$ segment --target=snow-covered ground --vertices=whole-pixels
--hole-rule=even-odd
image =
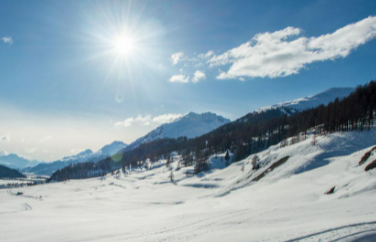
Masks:
[[[220,155],[217,159],[212,159],[214,170],[197,176],[187,176],[185,172],[193,167],[176,169],[177,161],[168,169],[163,163],[154,165],[153,170],[143,171],[135,171],[118,179],[109,176],[105,179],[89,179],[42,185],[10,190],[0,190],[0,241],[7,241],[355,241],[374,241],[376,230],[376,169],[368,172],[364,171],[365,166],[376,159],[376,153],[371,156],[364,165],[358,166],[361,157],[376,144],[376,129],[366,132],[339,133],[317,138],[316,146],[311,145],[311,137],[299,143],[280,149],[278,145],[258,154],[262,168],[252,172],[251,156],[226,168]],[[290,157],[285,163],[277,167],[269,168],[286,156]],[[336,186],[334,194],[324,195],[332,186]],[[170,182],[169,176],[174,169],[175,182]],[[19,191],[24,193],[20,196],[14,195]],[[259,175],[265,172],[261,179]]]

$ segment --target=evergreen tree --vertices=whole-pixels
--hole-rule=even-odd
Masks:
[[[226,163],[225,164],[227,167],[229,165],[230,157],[228,149],[226,152],[225,159]]]
[[[229,150],[234,153],[233,161],[237,161],[281,142],[281,148],[288,144],[287,139],[294,136],[298,138],[292,143],[301,141],[299,134],[306,135],[316,126],[316,137],[334,132],[355,131],[369,130],[374,124],[376,105],[376,82],[372,80],[369,84],[357,87],[355,91],[347,97],[342,99],[337,99],[325,106],[323,105],[300,112],[283,112],[279,109],[250,113],[235,121],[224,125],[204,135],[190,139],[183,138],[175,139],[164,138],[143,144],[134,149],[123,152],[121,160],[114,162],[110,157],[94,163],[92,162],[73,164],[58,170],[51,176],[50,180],[63,181],[70,179],[79,179],[93,177],[108,173],[115,169],[120,169],[124,166],[137,166],[137,161],[144,160],[150,157],[164,157],[174,151],[181,153],[187,150],[186,154],[195,154],[195,172],[200,172],[210,167],[203,158],[225,151],[228,158],[225,165],[229,165]],[[253,167],[258,169],[258,162]],[[168,159],[168,164],[172,161]]]

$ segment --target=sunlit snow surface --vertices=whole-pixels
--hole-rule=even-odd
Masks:
[[[368,241],[363,239],[375,239],[376,227],[376,170],[364,171],[365,166],[376,158],[376,154],[371,156],[360,168],[357,164],[361,158],[376,142],[375,129],[368,132],[338,133],[319,137],[316,147],[311,145],[312,136],[299,143],[280,149],[278,145],[258,154],[264,167],[255,172],[251,171],[251,162],[252,157],[224,168],[223,154],[216,159],[212,159],[214,170],[197,176],[187,177],[186,170],[193,167],[176,170],[177,161],[168,169],[163,163],[154,165],[151,171],[132,171],[127,177],[121,176],[120,180],[109,176],[104,180],[98,179],[78,180],[10,190],[0,190],[0,241],[354,241]],[[251,181],[265,170],[272,164],[285,156],[291,156],[286,163],[276,168],[257,182]],[[174,169],[175,183],[169,181],[170,170]],[[335,193],[331,195],[323,194],[335,185]],[[20,196],[14,195],[19,191],[24,193]]]

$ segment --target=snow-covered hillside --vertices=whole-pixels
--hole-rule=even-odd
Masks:
[[[354,91],[354,88],[331,88],[321,93],[303,98],[298,99],[291,101],[287,101],[274,105],[261,108],[256,111],[260,112],[265,111],[272,109],[280,109],[288,113],[296,111],[301,111],[307,109],[316,107],[320,105],[326,105],[330,102],[335,100],[337,98],[341,99],[342,98],[347,97],[350,93]]]
[[[179,156],[169,168],[164,162],[154,163],[151,170],[132,170],[127,176],[121,175],[119,179],[108,175],[106,179],[98,178],[83,180],[72,180],[64,182],[10,190],[0,190],[0,235],[8,241],[205,241],[300,241],[304,242],[323,241],[346,242],[365,236],[372,236],[369,241],[375,241],[375,235],[368,235],[376,232],[376,169],[365,172],[365,167],[376,159],[376,153],[372,153],[362,166],[357,165],[366,152],[376,145],[376,128],[366,132],[337,133],[318,137],[314,146],[311,142],[312,136],[298,143],[281,148],[277,145],[257,154],[261,168],[253,171],[252,162],[254,155],[225,167],[223,158],[224,154],[211,158],[213,170],[196,176],[186,174],[192,167],[178,168]],[[333,194],[324,194],[335,186]],[[172,170],[174,175],[174,183],[169,178]],[[24,193],[20,196],[14,195],[19,191]]]
[[[230,120],[223,117],[210,112],[199,114],[191,112],[183,116],[170,123],[163,124],[150,132],[144,136],[138,139],[132,143],[127,147],[127,150],[133,149],[141,144],[153,141],[154,140],[164,138],[176,138],[184,136],[190,138],[194,138],[209,132],[225,124],[230,122]]]

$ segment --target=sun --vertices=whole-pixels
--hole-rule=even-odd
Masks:
[[[115,37],[112,43],[115,53],[120,56],[127,56],[134,52],[136,48],[136,44],[135,39],[131,36],[124,35],[120,35],[120,36]]]

